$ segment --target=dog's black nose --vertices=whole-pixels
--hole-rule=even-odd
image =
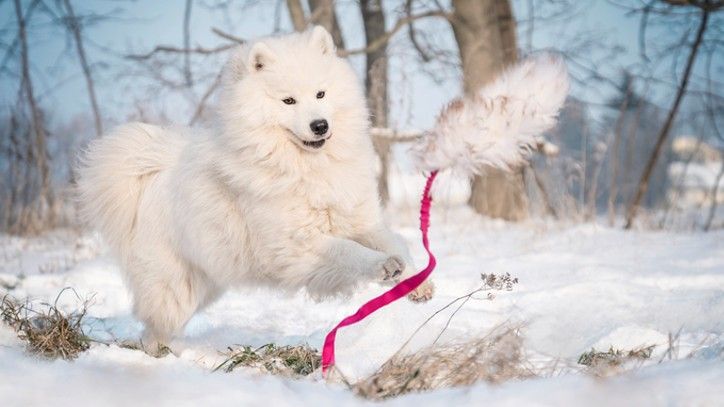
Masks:
[[[312,131],[315,135],[322,136],[327,132],[329,128],[328,123],[325,119],[317,119],[319,120],[315,120],[310,123],[310,127]]]

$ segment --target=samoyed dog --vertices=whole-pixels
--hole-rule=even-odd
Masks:
[[[363,91],[349,63],[337,56],[331,35],[320,26],[306,32],[261,39],[235,52],[225,68],[219,104],[218,125],[212,130],[161,127],[142,123],[129,123],[92,143],[81,160],[78,182],[81,214],[98,229],[117,254],[133,297],[135,315],[145,324],[144,346],[168,343],[196,312],[216,299],[227,289],[239,286],[265,286],[293,292],[304,288],[314,299],[351,294],[359,285],[372,281],[395,281],[415,273],[414,266],[404,241],[384,224],[375,175],[376,159],[369,132],[368,112]],[[427,281],[409,296],[415,302],[431,298],[434,286]]]

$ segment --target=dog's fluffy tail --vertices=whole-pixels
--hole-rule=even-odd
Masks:
[[[469,174],[479,173],[486,165],[505,169],[523,163],[532,149],[536,146],[540,134],[553,126],[567,95],[569,85],[566,67],[560,58],[548,54],[528,59],[508,69],[497,80],[482,88],[472,97],[460,98],[453,101],[442,111],[432,131],[427,134],[415,148],[419,166],[425,170],[445,169],[450,168]]]
[[[146,184],[156,174],[172,165],[177,158],[181,147],[177,138],[169,137],[168,131],[160,127],[139,123],[130,123],[119,127],[102,138],[94,140],[81,157],[78,168],[77,196],[81,218],[85,222],[97,228],[114,248],[122,250],[125,242],[130,240],[137,218],[138,206]]]

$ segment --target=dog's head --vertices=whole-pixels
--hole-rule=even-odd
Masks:
[[[291,142],[304,152],[316,153],[327,149],[340,138],[357,136],[346,128],[350,121],[359,122],[360,116],[364,122],[367,115],[363,94],[357,78],[347,61],[337,56],[332,36],[323,28],[316,26],[306,32],[262,39],[244,47],[234,54],[226,67],[222,105],[226,127],[243,127],[247,133],[264,133],[264,129],[270,130],[268,137],[285,137],[284,142]],[[246,135],[242,137],[265,137],[259,134]]]

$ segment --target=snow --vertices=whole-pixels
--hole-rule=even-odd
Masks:
[[[394,353],[427,318],[453,300],[481,286],[480,273],[510,274],[520,280],[512,291],[495,291],[492,301],[483,292],[467,302],[453,318],[439,340],[444,343],[483,335],[500,324],[521,324],[528,358],[540,368],[541,378],[509,382],[496,386],[482,383],[469,388],[439,390],[390,400],[392,405],[448,405],[455,404],[532,405],[603,404],[640,405],[724,404],[724,230],[707,233],[680,233],[661,231],[624,231],[591,224],[568,224],[537,220],[514,224],[482,218],[459,204],[465,188],[460,182],[443,178],[437,188],[430,237],[439,265],[433,276],[436,286],[436,298],[425,304],[397,302],[359,324],[338,332],[337,365],[349,381],[367,376]],[[7,327],[0,328],[0,397],[5,405],[38,405],[52,400],[55,405],[213,405],[224,404],[259,405],[356,405],[366,403],[337,382],[326,383],[318,372],[302,380],[284,379],[241,367],[230,374],[210,371],[223,360],[226,347],[238,344],[258,346],[271,342],[281,345],[307,343],[319,349],[326,333],[335,323],[386,287],[372,284],[351,298],[316,303],[301,293],[290,297],[267,290],[253,289],[230,292],[190,321],[182,338],[171,344],[175,354],[158,359],[112,344],[95,343],[74,362],[40,360],[24,353],[22,344]],[[59,231],[37,238],[0,237],[0,291],[21,299],[28,297],[36,304],[56,302],[61,309],[72,312],[88,300],[87,332],[99,341],[108,342],[138,339],[142,326],[131,316],[131,301],[116,265],[96,235]],[[581,373],[576,362],[581,353],[591,350],[628,349],[656,344],[652,358],[633,371],[603,380]],[[398,205],[388,215],[396,230],[408,239],[418,266],[427,263],[417,229],[416,204]],[[433,343],[456,307],[450,307],[427,323],[405,349],[410,352]],[[416,200],[421,177],[395,178],[396,200]],[[668,354],[670,334],[676,345]]]
[[[684,162],[674,162],[670,164],[668,170],[670,179],[681,180],[682,185],[687,188],[704,190],[708,192],[713,189],[713,187],[717,181],[717,177],[721,167],[721,163],[717,161],[701,163],[694,162],[688,164]],[[724,176],[719,182],[717,188],[720,194],[724,189]]]

